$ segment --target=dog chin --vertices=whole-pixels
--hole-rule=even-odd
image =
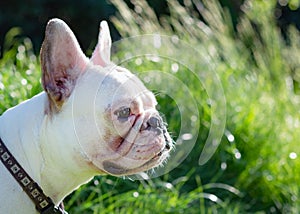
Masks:
[[[149,169],[160,166],[169,156],[170,148],[163,145],[167,145],[162,136],[156,136],[151,142],[145,143],[145,139],[142,137],[138,139],[134,142],[129,142],[124,139],[121,144],[122,146],[118,149],[117,153],[119,153],[119,158],[113,159],[103,161],[101,168],[107,173],[115,176],[130,175],[149,170]]]
[[[139,173],[159,166],[169,157],[169,153],[168,150],[163,150],[163,151],[159,153],[153,157],[145,163],[135,168],[127,168],[113,161],[108,160],[103,162],[103,165],[104,171],[111,175],[118,176],[131,175]],[[127,160],[122,160],[125,161],[129,161]]]

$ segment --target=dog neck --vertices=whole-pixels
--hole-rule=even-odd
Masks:
[[[0,136],[8,148],[14,156],[31,177],[40,185],[46,195],[52,198],[55,204],[59,204],[62,199],[80,185],[90,180],[96,174],[96,171],[86,158],[83,153],[82,149],[76,141],[76,136],[71,134],[74,132],[65,129],[72,129],[72,127],[66,127],[62,124],[58,126],[56,122],[57,118],[51,118],[45,112],[48,96],[43,92],[32,98],[22,103],[17,106],[6,111],[0,118]],[[63,117],[62,119],[57,122],[64,121]],[[65,117],[68,115],[61,115]]]

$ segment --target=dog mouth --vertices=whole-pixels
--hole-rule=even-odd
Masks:
[[[165,146],[164,149],[157,154],[145,163],[140,166],[130,169],[124,167],[118,164],[111,161],[104,161],[103,164],[104,170],[110,174],[115,176],[130,175],[136,174],[136,173],[148,170],[149,169],[158,166],[164,162],[168,157],[169,155],[170,147]]]
[[[103,161],[103,168],[107,173],[118,176],[125,175],[130,175],[135,174],[139,172],[145,171],[160,165],[169,157],[169,153],[173,146],[173,142],[167,131],[165,124],[157,126],[154,125],[150,126],[145,125],[145,118],[141,117],[135,118],[135,120],[131,128],[128,132],[125,137],[118,136],[110,145],[110,149],[111,149],[118,154],[119,158],[107,160]],[[126,167],[126,165],[131,165],[131,167]],[[150,122],[154,124],[154,121]],[[133,166],[136,164],[138,166]]]
[[[136,174],[136,173],[148,170],[151,168],[158,166],[164,162],[169,156],[169,153],[173,146],[166,140],[165,140],[167,137],[164,138],[165,144],[164,146],[161,150],[150,157],[147,161],[136,167],[132,168],[127,168],[127,167],[117,163],[121,160],[124,160],[120,163],[126,163],[126,161],[137,161],[138,159],[145,160],[147,159],[142,157],[129,158],[128,155],[131,151],[132,153],[132,148],[134,147],[134,143],[130,143],[126,141],[127,140],[123,138],[119,138],[117,145],[118,143],[118,145],[116,149],[117,153],[121,156],[116,160],[107,160],[102,163],[104,171],[112,175],[118,176],[125,175],[129,175]]]
[[[127,175],[131,175],[151,169],[161,165],[169,156],[169,152],[173,147],[173,142],[167,130],[167,125],[157,113],[150,113],[136,116],[130,125],[130,129],[125,133],[123,133],[111,139],[108,147],[111,151],[112,156],[107,156],[101,164],[103,170],[109,174],[117,176]],[[122,124],[119,130],[123,130],[125,126],[125,122],[116,120],[115,130],[118,130],[118,124]],[[112,131],[109,133],[114,133],[117,131]]]
[[[122,155],[125,155],[129,153],[131,149],[134,145],[134,141],[130,142],[127,140],[126,141],[126,137],[124,138],[120,136],[116,138],[110,146],[111,149],[116,152]],[[173,144],[172,140],[169,139],[171,138],[167,136],[167,133],[166,128],[162,131],[163,133],[164,140],[165,142],[165,146],[163,150],[168,150],[168,151],[172,148]],[[127,147],[127,149],[123,148],[124,144],[129,144]],[[162,151],[157,155],[161,155]]]

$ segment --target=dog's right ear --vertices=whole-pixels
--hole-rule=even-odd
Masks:
[[[82,51],[73,33],[66,23],[59,19],[53,19],[48,22],[46,29],[45,38],[40,52],[42,71],[42,84],[49,97],[50,111],[58,112],[61,108],[65,100],[70,96],[78,77],[85,69],[89,61]]]
[[[95,65],[99,65],[103,67],[107,66],[107,65],[111,64],[110,55],[111,57],[111,47],[112,43],[109,29],[108,25],[106,21],[102,21],[100,24],[98,40],[98,42],[94,51],[92,55],[91,60]]]

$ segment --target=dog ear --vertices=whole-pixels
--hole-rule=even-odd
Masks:
[[[44,89],[48,95],[50,103],[50,110],[59,111],[65,100],[70,96],[79,75],[83,72],[89,61],[82,51],[73,33],[66,23],[59,19],[51,19],[48,23],[46,28],[45,37],[40,53],[42,70],[42,82]]]
[[[103,67],[107,66],[107,65],[111,64],[110,55],[111,57],[111,38],[109,29],[108,25],[106,21],[102,21],[100,24],[100,30],[98,38],[98,43],[92,55],[91,60],[95,65],[99,65]]]

